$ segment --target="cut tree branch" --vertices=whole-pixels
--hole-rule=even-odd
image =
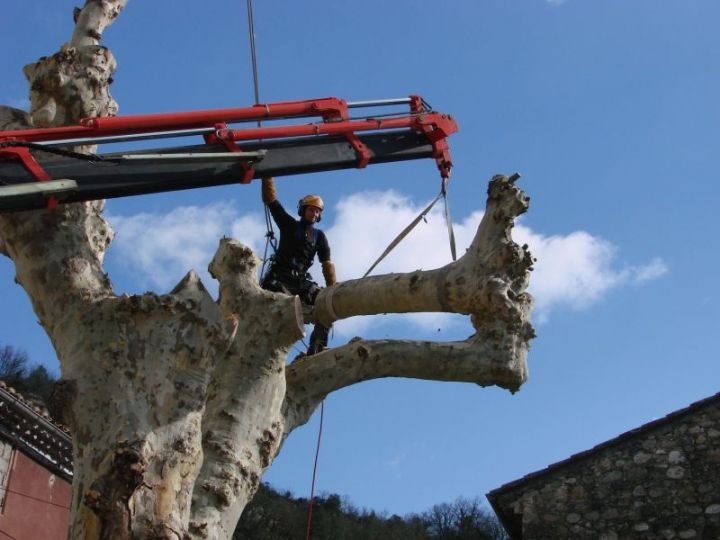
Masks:
[[[30,85],[31,114],[34,125],[38,127],[60,126],[77,123],[82,117],[114,116],[118,110],[117,104],[110,94],[109,88],[116,68],[116,61],[108,49],[98,44],[102,31],[112,23],[128,0],[87,0],[84,7],[75,15],[76,25],[70,42],[62,46],[59,52],[24,67],[24,73]]]
[[[535,335],[530,320],[532,297],[525,292],[534,260],[526,246],[520,247],[512,241],[511,232],[516,217],[527,210],[530,199],[507,176],[497,175],[490,181],[486,211],[471,245],[464,256],[456,262],[436,270],[387,275],[344,282],[323,290],[318,296],[314,308],[315,317],[326,324],[335,320],[357,315],[427,311],[469,314],[476,333],[464,342],[441,343],[414,341],[358,341],[298,360],[286,369],[287,393],[285,408],[288,423],[303,423],[326,395],[335,390],[365,380],[384,377],[408,377],[433,380],[471,382],[484,386],[493,384],[515,392],[527,378],[526,359],[530,341]]]
[[[86,0],[84,7],[80,10],[76,9],[74,13],[75,29],[71,41],[71,46],[78,47],[93,45],[98,45],[102,37],[102,33],[108,26],[112,24],[127,4],[127,0]]]
[[[451,312],[473,315],[478,323],[488,312],[494,320],[499,313],[501,317],[519,319],[525,304],[531,303],[531,298],[525,293],[533,260],[526,246],[520,247],[512,241],[511,235],[514,219],[526,211],[530,200],[507,176],[497,175],[490,181],[486,211],[471,245],[464,256],[455,262],[435,270],[385,275],[346,281],[322,290],[315,301],[313,317],[327,326],[336,320],[358,315],[417,312]]]
[[[333,391],[367,380],[390,377],[399,377],[441,381],[468,382],[483,386],[496,385],[514,392],[527,380],[526,356],[528,349],[528,343],[511,339],[502,344],[483,338],[477,334],[464,341],[440,343],[428,341],[412,341],[390,340],[372,341],[356,340],[348,344],[297,360],[286,368],[287,387],[285,411],[288,432],[298,425],[305,423],[322,400]]]

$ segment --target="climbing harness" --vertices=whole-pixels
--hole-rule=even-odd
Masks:
[[[277,243],[268,207],[265,204],[265,212],[266,232],[265,234],[266,240],[262,262],[260,277],[261,281],[266,275],[274,256],[277,252]],[[269,257],[268,254],[269,249],[271,247],[273,252]]]

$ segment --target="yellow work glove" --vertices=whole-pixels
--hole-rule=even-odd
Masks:
[[[262,178],[262,199],[265,204],[269,204],[277,200],[277,193],[273,177]]]
[[[337,282],[336,278],[336,274],[335,267],[332,261],[329,260],[322,262],[322,272],[325,279],[326,285],[328,287],[335,284]]]

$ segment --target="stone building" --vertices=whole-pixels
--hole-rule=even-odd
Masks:
[[[720,540],[720,393],[714,395],[569,458],[496,489],[488,494],[488,499],[512,540],[572,540],[680,539]]]

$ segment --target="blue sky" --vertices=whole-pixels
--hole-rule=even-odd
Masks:
[[[463,496],[478,495],[718,391],[716,339],[718,332],[717,223],[720,68],[720,4],[713,0],[477,0],[365,2],[254,0],[262,102],[334,96],[356,101],[421,94],[438,110],[455,115],[461,130],[450,139],[455,165],[450,187],[450,201],[461,253],[483,211],[486,183],[494,173],[523,172],[522,185],[531,197],[531,208],[515,230],[517,240],[528,243],[538,260],[531,288],[538,301],[534,319],[538,335],[529,354],[530,379],[516,396],[493,388],[404,380],[375,381],[340,391],[327,400],[317,489],[346,495],[358,506],[402,514]],[[124,114],[245,106],[253,103],[244,0],[216,0],[208,5],[182,0],[132,1],[103,39],[119,61],[112,92]],[[117,235],[106,264],[118,292],[168,291],[192,266],[203,273],[220,237],[227,233],[261,249],[263,228],[258,185],[250,184],[110,201],[106,209]],[[322,224],[330,240],[340,279],[361,276],[394,235],[438,192],[439,180],[432,161],[369,167],[365,170],[289,177],[279,180],[280,199],[290,206],[307,192],[321,192],[328,208]],[[27,89],[21,66],[55,50],[71,35],[73,1],[34,0],[6,5],[0,28],[7,52],[0,57],[0,104],[27,107]],[[6,258],[0,264],[0,343],[25,348],[33,359],[58,370],[56,359]],[[469,322],[455,316],[417,315],[351,320],[338,324],[333,339],[338,344],[354,336],[452,340],[471,334]],[[434,214],[375,272],[404,271],[440,266],[450,260],[442,215]],[[308,494],[318,417],[291,436],[266,479],[301,496]]]

